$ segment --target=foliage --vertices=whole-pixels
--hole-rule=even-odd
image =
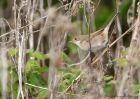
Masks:
[[[70,64],[79,63],[80,56],[78,52],[78,47],[73,42],[73,38],[80,33],[86,35],[90,30],[86,22],[90,20],[88,14],[94,14],[94,20],[90,21],[93,26],[93,31],[98,30],[105,26],[109,22],[109,18],[114,15],[116,8],[113,0],[109,4],[107,0],[101,0],[100,4],[96,5],[100,0],[88,0],[90,1],[89,5],[91,6],[93,2],[94,8],[91,13],[90,10],[92,9],[88,9],[86,2],[84,5],[83,0],[42,0],[44,4],[41,4],[41,0],[36,0],[37,5],[32,6],[21,0],[16,2],[15,9],[13,3],[14,0],[9,1],[7,0],[0,0],[0,15],[3,14],[4,26],[1,22],[0,29],[0,55],[0,81],[5,77],[5,81],[7,85],[7,89],[6,96],[8,98],[16,99],[18,95],[20,84],[19,86],[20,76],[19,67],[21,63],[22,82],[20,83],[23,88],[24,94],[26,94],[26,88],[28,92],[29,99],[44,99],[48,96],[49,92],[49,80],[51,64],[54,64],[49,61],[54,57],[53,61],[55,61],[55,54],[50,55],[51,51],[50,50],[51,44],[53,45],[53,41],[59,34],[59,29],[64,32],[66,31],[65,27],[68,26],[68,34],[66,39],[65,37],[65,43],[60,56],[60,64],[59,68],[55,68],[57,72],[55,72],[58,77],[59,82],[57,86],[55,86],[56,90],[56,94],[60,95],[65,94],[66,89],[70,87],[78,76],[86,72],[88,76],[81,80],[80,81],[79,87],[77,92],[71,88],[72,92],[69,92],[69,98],[73,99],[80,94],[83,97],[90,93],[85,91],[88,84],[87,85],[84,83],[87,78],[91,76],[95,76],[95,82],[100,79],[103,84],[97,83],[97,87],[102,86],[105,96],[112,96],[116,95],[114,91],[115,87],[118,83],[121,84],[123,80],[123,68],[132,68],[131,73],[128,72],[128,78],[132,85],[124,88],[126,90],[131,89],[132,93],[138,96],[140,89],[139,80],[133,75],[136,75],[134,71],[138,72],[140,61],[139,63],[139,58],[140,50],[135,46],[140,44],[135,44],[121,50],[119,54],[121,56],[117,57],[117,53],[116,49],[118,45],[114,44],[110,49],[112,50],[111,56],[111,62],[114,70],[112,74],[106,75],[106,70],[103,71],[104,76],[100,78],[95,75],[89,75],[91,72],[95,74],[95,71],[89,71],[92,70],[98,69],[102,66],[96,66],[92,68],[90,66],[83,69],[82,65],[76,65],[72,67],[69,67]],[[126,23],[128,9],[129,9],[133,2],[133,0],[122,0],[121,4],[119,9],[120,15],[119,14],[121,31],[125,31],[129,27]],[[51,11],[51,17],[48,16],[48,1],[52,1],[52,6],[55,6],[60,14],[53,15]],[[80,21],[78,25],[79,29],[75,29],[74,24],[68,24],[66,19],[70,22]],[[118,31],[114,29],[115,33],[110,35],[110,41],[113,39],[117,39],[117,35]],[[121,37],[121,39],[124,43],[123,47],[129,43],[134,43],[130,40],[128,43],[126,38]],[[2,92],[5,91],[1,81],[0,84],[0,99],[2,98]],[[58,35],[55,35],[51,42],[49,40],[52,36],[51,32],[58,32]],[[55,49],[55,48],[62,45],[58,43],[53,47],[55,52],[60,51]],[[6,48],[5,53],[6,51],[5,58],[2,52],[1,48]],[[129,77],[129,76],[137,80],[134,84]],[[21,53],[20,47],[23,43],[23,52]],[[34,9],[31,7],[35,7],[33,13],[33,17],[31,12],[29,11]],[[121,76],[119,78],[116,70],[118,70]],[[28,13],[32,15],[30,17],[26,16]],[[107,64],[102,64],[104,69]],[[28,9],[27,13],[25,14],[27,5],[28,5],[27,10]],[[30,42],[32,34],[33,36],[32,42]],[[128,56],[132,56],[130,60],[128,60]],[[108,58],[110,58],[108,55],[106,60],[110,61]],[[3,60],[8,63],[3,64]],[[7,79],[3,74],[7,74]],[[23,35],[25,31],[28,34]],[[87,68],[90,68],[88,72],[87,72]],[[112,67],[107,66],[107,69]],[[90,82],[94,79],[90,79],[89,84]],[[30,2],[32,4],[34,0]],[[60,27],[62,23],[63,27]],[[117,25],[113,26],[117,28]],[[87,63],[90,60],[86,60]],[[65,96],[62,98],[66,99]],[[62,16],[64,15],[67,16],[67,17]],[[135,42],[140,40],[135,40]],[[100,74],[97,70],[96,72]],[[85,9],[87,12],[85,13]],[[5,33],[3,36],[3,32]],[[136,47],[134,51],[134,47]],[[21,96],[18,98],[22,98]],[[23,5],[21,3],[22,1]],[[24,37],[24,39],[21,38]],[[33,45],[33,47],[30,46]],[[37,47],[38,45],[39,49]]]

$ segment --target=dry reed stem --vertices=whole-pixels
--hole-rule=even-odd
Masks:
[[[5,34],[0,35],[0,38],[6,37],[10,35],[12,36],[9,40],[4,42],[0,42],[1,45],[4,44],[1,49],[1,63],[4,68],[2,69],[3,78],[7,79],[7,60],[8,62],[6,52],[8,48],[7,44],[10,44],[10,42],[15,42],[16,40],[16,48],[19,50],[18,55],[18,61],[16,61],[16,58],[12,57],[12,62],[13,60],[14,65],[18,65],[18,71],[17,69],[18,74],[19,84],[19,89],[18,93],[17,98],[21,98],[24,99],[24,97],[28,98],[28,91],[25,91],[29,89],[25,87],[28,85],[33,87],[47,90],[47,88],[37,86],[29,84],[26,81],[26,68],[25,64],[26,54],[26,47],[29,42],[29,49],[30,47],[32,49],[35,48],[34,33],[39,33],[38,42],[38,44],[36,50],[38,50],[42,51],[46,47],[41,48],[43,42],[41,41],[43,36],[47,34],[47,36],[52,38],[52,39],[53,40],[48,43],[52,46],[49,48],[50,52],[49,54],[52,55],[50,59],[50,69],[49,86],[48,90],[50,91],[50,99],[52,98],[52,99],[58,96],[58,94],[62,93],[57,91],[57,87],[59,83],[59,78],[57,67],[55,67],[54,61],[58,58],[60,53],[63,51],[66,40],[67,35],[67,31],[68,27],[65,31],[57,31],[60,29],[58,24],[54,23],[55,24],[51,25],[48,22],[48,15],[44,17],[44,13],[46,14],[45,10],[43,7],[43,0],[37,1],[38,0],[33,0],[32,4],[30,0],[21,0],[21,5],[17,5],[16,2],[19,0],[14,0],[14,7],[13,5],[14,13],[14,28],[11,27],[8,22],[4,19],[10,29],[10,32],[5,32],[7,31],[2,32]],[[99,71],[95,69],[86,66],[90,65],[88,64],[84,61],[88,58],[89,54],[83,59],[81,54],[83,54],[84,53],[79,53],[79,58],[80,56],[81,60],[79,63],[68,65],[70,66],[77,65],[81,65],[81,72],[86,76],[81,78],[88,81],[84,81],[92,84],[91,78],[95,78],[99,83],[102,78],[103,74],[102,75],[103,71],[101,70]],[[138,25],[137,27],[138,22],[127,30],[123,35],[120,30],[121,30],[119,20],[117,17],[117,25],[119,33],[120,33],[118,37],[114,42],[109,45],[109,48],[113,46],[116,42],[118,45],[118,47],[124,44],[120,44],[120,39],[129,32],[135,27],[135,30],[133,36],[133,40],[131,41],[131,45],[129,51],[129,55],[127,56],[133,57],[133,47],[139,47],[134,45],[136,39],[137,40],[136,36],[138,31]],[[68,2],[64,5],[63,5],[56,9],[57,11],[64,8],[68,8],[65,13],[66,16],[70,18],[78,13],[77,7],[81,2],[84,3],[84,7],[86,5],[85,2],[87,3],[92,0],[85,1],[87,0],[81,0],[75,1],[77,0],[71,0],[69,4]],[[98,94],[104,95],[103,89],[103,85],[96,85],[99,87],[89,85],[91,87],[96,89],[91,92],[91,93],[99,98]],[[129,67],[127,71],[127,69],[124,70],[123,79],[122,84],[121,82],[120,90],[118,90],[118,95],[120,92],[122,96],[123,89],[128,77],[129,71]],[[28,19],[26,19],[27,23],[25,25],[21,25],[24,24],[20,21],[22,20],[20,10],[23,8],[26,13],[25,17]],[[92,98],[94,97],[90,95],[90,91],[86,94],[80,93],[80,96],[79,95],[79,94],[73,94],[75,95],[81,97],[88,97]],[[2,83],[3,89],[3,99],[6,99],[6,92],[4,91],[6,88],[6,84],[8,80],[6,80],[6,83]],[[96,63],[103,55],[108,49],[107,47],[96,59],[92,64]],[[66,35],[62,35],[65,37],[62,37],[58,35],[52,35],[52,37],[48,34],[52,32],[49,31],[54,31],[51,33],[57,33],[62,32]],[[34,15],[35,17],[38,7],[40,14],[41,18],[37,18],[37,20],[34,20]],[[34,31],[35,25],[34,27],[34,23],[40,24],[40,27],[38,26],[39,29]],[[87,20],[83,20],[88,24],[88,30],[90,30],[90,24]],[[48,0],[49,7],[51,7],[51,4],[52,0]],[[98,6],[100,4],[101,0],[99,0]],[[62,42],[59,42],[60,39],[63,39]],[[59,43],[60,45],[61,46],[57,46],[58,41]],[[13,35],[17,36],[16,37],[15,39],[12,35]],[[23,86],[23,82],[26,84],[25,86]],[[63,20],[57,22],[63,23],[62,21]],[[64,92],[68,95],[70,93]],[[59,16],[64,18],[63,15]],[[59,38],[55,39],[55,36]],[[89,86],[85,86],[89,88],[89,90],[90,90]],[[72,84],[68,89],[71,88]],[[29,3],[26,5],[27,1]],[[25,10],[23,7],[25,7],[26,6]],[[97,5],[95,9],[97,9]],[[86,16],[86,12],[84,15]],[[27,41],[28,39],[29,41],[28,43]],[[138,71],[138,75],[139,77],[139,73]],[[42,21],[45,20],[45,22]],[[124,71],[126,70],[127,72]],[[95,76],[97,77],[92,77]],[[140,96],[140,91],[139,94]]]
[[[19,49],[18,54],[18,74],[19,86],[17,98],[18,99],[20,98],[20,94],[21,94],[21,98],[24,99],[24,98],[28,99],[28,90],[25,84],[27,82],[26,75],[26,66],[25,64],[26,60],[25,62],[26,56],[26,37],[25,39],[28,29],[26,28],[18,29],[19,27],[23,27],[27,25],[28,21],[27,22],[29,8],[28,4],[29,4],[28,0],[24,0],[19,3],[19,8],[17,8],[19,9],[15,8],[15,11],[18,11],[17,15],[15,17],[15,24],[16,28],[15,26],[16,31],[15,36],[16,34],[16,47]],[[23,86],[24,83],[24,88]],[[16,7],[16,4],[15,5]]]
[[[7,52],[6,48],[7,50],[5,43],[3,43],[7,41],[6,40],[6,38],[2,38],[2,43],[3,41],[2,45],[1,43],[0,48],[1,46],[0,50],[1,54],[0,59],[1,63],[0,64],[1,69],[0,67],[1,75],[1,79],[2,93],[2,99],[7,99],[7,86],[8,82],[7,84],[8,80],[8,74],[7,67],[8,69],[7,59],[6,50]],[[0,30],[1,34],[3,34],[6,30],[6,26],[3,19],[1,17],[0,22],[1,27],[0,25],[1,32]]]
[[[58,12],[57,13],[55,8],[53,8],[48,9],[48,15],[47,24],[57,25],[53,28],[51,28],[47,30],[48,32],[49,40],[48,38],[49,47],[49,51],[50,63],[49,70],[48,87],[49,92],[48,98],[50,99],[54,99],[58,96],[57,93],[57,88],[60,78],[60,76],[58,74],[59,62],[61,65],[61,63],[60,59],[61,60],[60,56],[62,52],[63,51],[67,36],[68,32],[72,29],[72,24],[68,17],[61,14],[61,13]]]
[[[19,41],[19,45],[17,46],[19,46],[19,50],[18,61],[18,70],[19,84],[19,92],[18,93],[20,93],[22,97],[22,99],[24,99],[24,96],[22,84],[23,78],[22,74],[23,68],[23,62],[22,62],[24,59],[23,55],[24,51],[23,53],[24,49],[23,51],[24,47],[24,44],[23,46],[24,42],[24,37],[23,35],[20,43]],[[20,95],[18,94],[17,99],[19,99]]]
[[[137,19],[135,23],[136,24],[134,29],[130,45],[127,57],[128,61],[126,65],[123,70],[123,76],[122,81],[119,88],[117,95],[118,96],[124,96],[124,94],[128,95],[133,93],[126,93],[124,92],[126,88],[128,88],[131,86],[129,85],[133,83],[130,82],[133,82],[133,78],[130,78],[134,76],[130,74],[133,74],[131,73],[131,69],[133,69],[133,64],[131,64],[130,65],[129,60],[131,60],[131,58],[135,56],[135,53],[134,52],[137,47],[138,47],[137,44],[138,44],[137,40],[140,39],[140,38],[137,37],[139,37],[138,34],[140,30],[139,29],[140,25],[139,21],[140,23],[140,4],[138,3],[137,11],[138,15]],[[118,99],[122,99],[119,97],[115,98]]]

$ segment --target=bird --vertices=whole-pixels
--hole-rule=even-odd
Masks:
[[[74,37],[72,41],[74,43],[82,50],[86,51],[90,50],[95,53],[101,51],[101,49],[105,48],[108,42],[108,33],[111,25],[113,21],[118,14],[119,13],[116,13],[109,23],[108,22],[107,26],[92,33],[90,33],[90,41],[89,39],[89,35],[79,35]],[[91,47],[90,45],[91,43]]]

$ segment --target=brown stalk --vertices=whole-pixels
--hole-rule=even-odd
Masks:
[[[135,56],[135,52],[134,52],[137,47],[138,49],[138,44],[137,46],[138,42],[139,44],[138,39],[140,39],[140,38],[137,37],[139,37],[138,34],[140,32],[139,28],[140,26],[140,22],[139,24],[140,20],[140,4],[138,1],[137,11],[138,15],[137,19],[135,23],[136,24],[133,32],[131,41],[127,57],[127,61],[128,60],[126,65],[123,70],[123,76],[122,81],[119,88],[117,95],[118,96],[124,96],[124,94],[128,94],[128,95],[131,93],[125,93],[124,90],[126,88],[130,88],[127,86],[131,86],[129,85],[133,82],[133,78],[130,78],[134,76],[130,74],[132,74],[131,71],[133,69],[132,65],[133,67],[133,64],[131,64],[130,65],[129,60],[131,60],[131,58]],[[121,99],[119,97],[115,99]]]

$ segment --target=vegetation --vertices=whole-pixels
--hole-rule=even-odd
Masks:
[[[140,99],[140,35],[140,0],[0,0],[0,99],[125,99]],[[116,13],[118,13],[111,26],[108,32],[108,42],[105,47],[97,52],[92,52],[92,47],[90,47],[88,51],[81,50],[73,41],[77,35],[87,35],[90,45],[90,34],[105,27]],[[91,44],[96,44],[97,41]]]

